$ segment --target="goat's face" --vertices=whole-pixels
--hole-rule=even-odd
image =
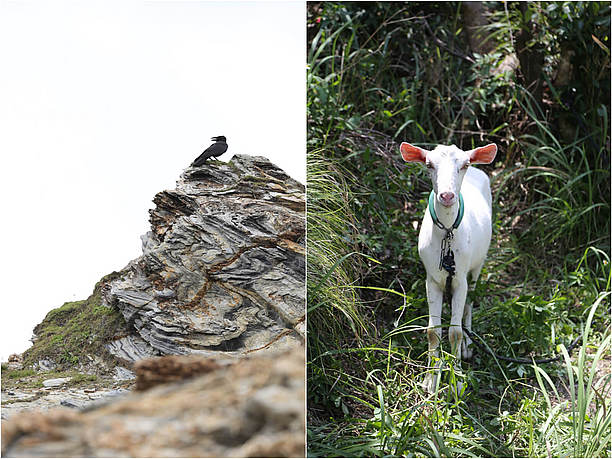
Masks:
[[[437,200],[443,205],[449,207],[457,202],[464,176],[470,164],[492,162],[497,152],[497,147],[494,143],[468,151],[461,150],[454,145],[450,146],[438,145],[434,150],[430,151],[415,147],[405,142],[399,147],[404,160],[410,162],[423,162],[428,169]]]
[[[432,151],[427,153],[425,163],[429,173],[432,183],[434,192],[439,202],[445,206],[450,207],[457,201],[465,173],[470,164],[470,156],[465,152],[453,145],[451,146],[438,146]]]

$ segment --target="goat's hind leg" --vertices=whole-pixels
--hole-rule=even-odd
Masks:
[[[463,338],[461,348],[462,360],[470,360],[473,355],[473,351],[471,347],[472,341],[468,334],[463,330]],[[463,314],[463,327],[471,332],[472,330],[472,313],[473,303],[466,301],[466,302]],[[470,271],[471,283],[471,290],[475,289],[478,279],[484,263],[476,269]]]
[[[463,329],[463,338],[461,344],[461,356],[463,360],[469,360],[473,357],[473,352],[470,346],[472,343],[472,341],[468,334]],[[467,301],[464,308],[463,319],[463,327],[471,332],[472,314],[472,303]]]

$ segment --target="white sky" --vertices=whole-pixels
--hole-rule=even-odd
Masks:
[[[226,161],[235,153],[264,155],[304,184],[305,178],[306,105],[305,82],[305,2],[268,2],[122,1],[118,2],[0,1],[0,234],[2,251],[0,264],[1,360],[28,347],[33,328],[52,309],[66,302],[87,298],[102,275],[119,269],[141,254],[140,235],[148,231],[148,212],[156,192],[173,188],[181,172],[209,144],[211,136],[224,135],[228,138],[229,151],[219,159]]]

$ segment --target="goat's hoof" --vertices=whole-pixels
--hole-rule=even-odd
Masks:
[[[465,360],[469,360],[473,357],[473,352],[470,346],[472,344],[472,340],[465,334],[464,334],[461,346],[461,351],[462,359]]]

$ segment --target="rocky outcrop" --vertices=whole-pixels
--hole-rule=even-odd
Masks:
[[[203,375],[185,381],[157,386],[145,392],[133,392],[103,406],[95,405],[79,411],[59,408],[45,413],[35,412],[17,414],[2,423],[2,455],[8,457],[267,457],[303,457],[305,452],[304,397],[304,348],[295,348],[291,351],[257,353],[216,369],[203,364],[206,369]]]
[[[37,370],[34,380],[3,387],[2,455],[7,456],[128,456],[145,457],[304,456],[305,422],[304,400],[305,234],[305,188],[263,157],[236,155],[229,163],[210,161],[200,168],[186,168],[173,190],[159,193],[154,197],[155,209],[150,211],[151,230],[143,236],[143,254],[120,271],[104,276],[87,300],[67,303],[49,313],[36,328],[32,347],[24,355],[23,365],[16,357],[11,365]],[[50,369],[72,371],[51,376]],[[129,392],[135,379],[137,391]]]
[[[109,342],[106,350],[123,360],[132,361],[153,355],[198,353],[212,356],[222,354],[239,354],[301,343],[304,328],[305,280],[304,242],[305,236],[304,187],[264,158],[236,154],[229,163],[211,162],[200,168],[189,168],[181,175],[175,190],[158,193],[153,200],[157,207],[150,211],[151,231],[143,236],[143,255],[129,264],[118,277],[104,285],[103,296],[106,305],[118,309],[135,333]]]
[[[160,192],[154,198],[155,208],[150,211],[151,230],[142,236],[143,254],[120,271],[111,273],[98,282],[87,300],[65,303],[62,307],[52,310],[34,330],[33,346],[25,352],[25,366],[39,370],[78,368],[83,373],[110,374],[118,364],[129,367],[135,361],[161,355],[192,354],[237,356],[265,349],[273,349],[303,344],[305,308],[305,188],[263,157],[235,155],[230,162],[209,161],[201,167],[189,167],[183,171],[174,190]]]

